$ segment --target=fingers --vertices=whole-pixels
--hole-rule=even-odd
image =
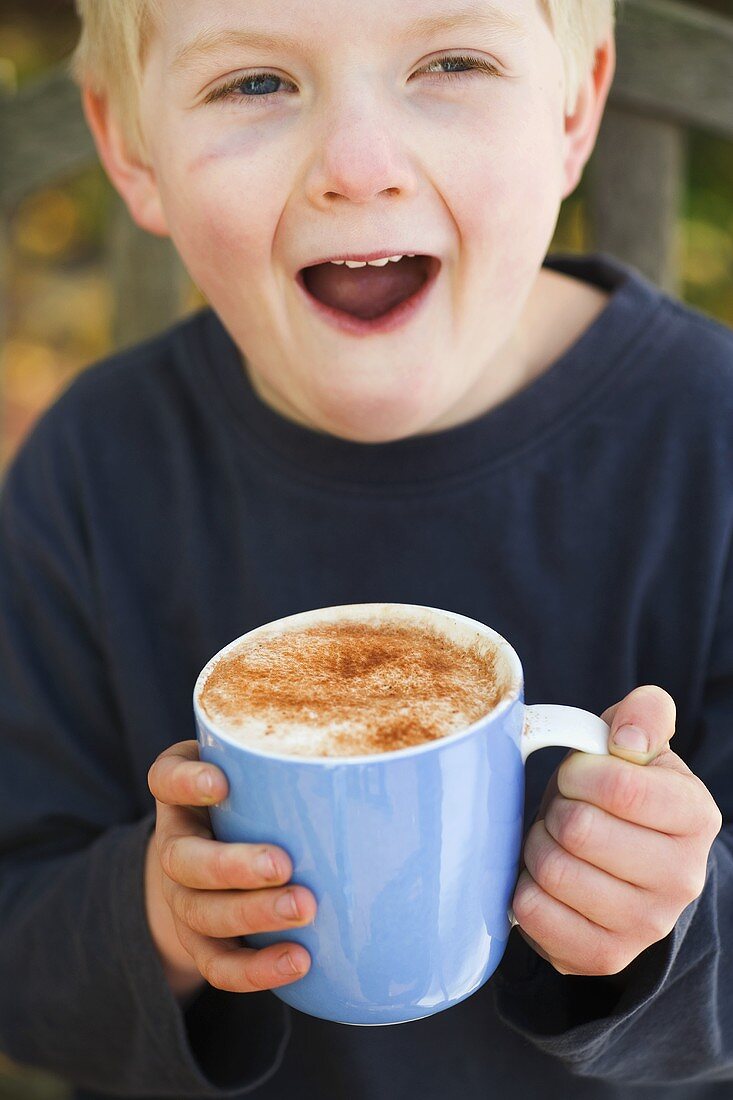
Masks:
[[[171,891],[169,903],[176,917],[193,930],[204,935],[219,938],[233,937],[267,931],[278,931],[308,923],[315,917],[316,903],[313,894],[304,886],[292,886],[285,889],[274,889],[235,891],[198,891],[180,887]]]
[[[158,842],[159,859],[165,873],[183,886],[203,890],[254,889],[287,883],[292,875],[292,861],[283,849],[270,845],[218,841],[211,839],[211,832],[206,828],[195,835],[186,835],[194,832],[185,812],[179,810],[180,820],[161,827]]]
[[[286,942],[273,945],[257,950],[241,946],[237,940],[211,939],[193,930],[180,921],[176,921],[176,928],[182,944],[207,982],[216,988],[227,991],[247,993],[271,989],[290,983],[302,977],[310,969],[311,961],[308,951],[299,944]]]
[[[558,765],[549,780],[541,799],[539,807],[534,820],[540,820],[544,818],[546,810],[552,800],[558,795],[559,791],[557,781],[560,765]],[[561,763],[571,755],[574,750],[570,750],[563,759]]]
[[[199,760],[198,744],[194,739],[172,745],[158,756],[148,772],[148,786],[157,801],[168,805],[209,806],[224,799],[229,791],[227,781],[222,771],[214,765],[204,763]]]
[[[610,931],[624,933],[631,927],[638,927],[651,912],[649,892],[627,881],[614,876],[571,854],[561,846],[547,829],[543,820],[533,826],[528,835],[524,849],[524,863],[532,878],[547,894],[578,912],[597,925]],[[653,913],[655,921],[667,914]],[[665,935],[669,928],[659,930]]]
[[[259,888],[287,882],[292,874],[292,863],[286,851],[269,845],[219,842],[212,839],[209,816],[204,806],[227,796],[227,781],[220,769],[199,762],[198,743],[192,740],[173,745],[157,758],[148,773],[149,786],[158,803],[156,839],[160,861],[166,875],[183,886],[210,890]],[[213,780],[213,788],[204,792],[197,785],[202,775]]]
[[[667,747],[675,732],[676,716],[676,706],[672,697],[661,687],[654,685],[642,685],[631,692],[621,701],[605,711],[601,717],[611,726],[610,750],[635,763],[647,764]],[[616,745],[615,734],[624,726],[631,726],[631,740],[627,743]]]
[[[615,757],[576,752],[562,762],[557,775],[558,788],[563,797],[589,802],[624,820],[672,835],[686,836],[693,835],[705,827],[706,804],[700,796],[700,782],[694,775],[666,766],[643,767]]]
[[[287,882],[292,874],[292,861],[283,849],[270,845],[215,841],[212,836],[207,809],[158,800],[156,840],[160,863],[166,875],[183,886],[204,890],[253,889]],[[195,797],[185,791],[190,788],[189,776],[180,770],[173,774],[181,765],[171,755],[165,762],[160,756],[150,772],[150,789],[172,799]]]
[[[271,989],[299,979],[310,969],[311,958],[303,946],[292,943],[275,944],[260,950],[242,946],[238,937],[263,932],[277,932],[313,921],[318,904],[309,889],[294,884],[284,889],[294,870],[288,853],[271,844],[227,843],[213,840],[207,807],[225,798],[229,788],[222,770],[199,760],[198,743],[194,740],[173,745],[158,756],[148,773],[148,783],[157,805],[155,846],[162,871],[161,889],[179,941],[205,979],[214,987],[237,992]]]
[[[616,973],[630,961],[620,954],[618,937],[593,922],[563,903],[548,895],[532,878],[528,871],[524,870],[520,874],[513,901],[513,907],[523,936],[531,940],[532,946],[557,969],[563,974],[602,975]]]
[[[549,807],[544,820],[533,825],[527,840],[533,831],[542,828],[568,853],[617,878],[642,888],[652,890],[658,889],[660,876],[666,868],[670,878],[674,877],[675,864],[679,862],[678,841],[663,834],[621,820],[590,804],[558,797]]]

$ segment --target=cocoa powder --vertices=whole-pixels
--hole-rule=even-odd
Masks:
[[[497,704],[507,689],[497,672],[497,655],[487,640],[464,647],[431,627],[406,622],[345,620],[280,631],[263,632],[221,657],[213,666],[197,699],[204,713],[231,736],[262,751],[311,756],[344,756],[387,752],[428,742],[467,727]]]

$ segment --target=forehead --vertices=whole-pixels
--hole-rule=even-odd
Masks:
[[[528,37],[542,0],[415,0],[373,0],[355,7],[354,0],[289,0],[286,9],[267,0],[169,0],[164,4],[165,26],[171,46],[168,62],[174,71],[194,65],[198,60],[228,46],[244,46],[265,49],[284,47],[292,50],[323,38],[324,32],[347,26],[352,36],[356,25],[361,35],[397,42],[426,38],[445,32],[475,30],[496,40],[521,40]]]

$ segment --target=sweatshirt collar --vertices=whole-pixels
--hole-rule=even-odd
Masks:
[[[237,345],[211,307],[200,311],[205,356],[222,398],[218,413],[233,422],[257,449],[300,474],[331,482],[361,485],[418,485],[464,476],[500,462],[550,431],[567,411],[622,364],[662,299],[662,292],[636,269],[606,253],[580,254],[557,253],[546,257],[543,266],[597,286],[612,294],[604,310],[572,346],[543,373],[491,410],[457,427],[385,443],[359,443],[300,425],[278,413],[262,400],[252,386]]]

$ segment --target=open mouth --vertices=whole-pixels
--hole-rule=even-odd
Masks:
[[[297,281],[311,299],[325,307],[332,320],[339,315],[359,328],[406,317],[425,295],[426,288],[436,280],[442,262],[436,257],[425,255],[405,256],[397,262],[391,261],[380,267],[368,265],[356,268],[328,263],[303,268],[298,272]]]

